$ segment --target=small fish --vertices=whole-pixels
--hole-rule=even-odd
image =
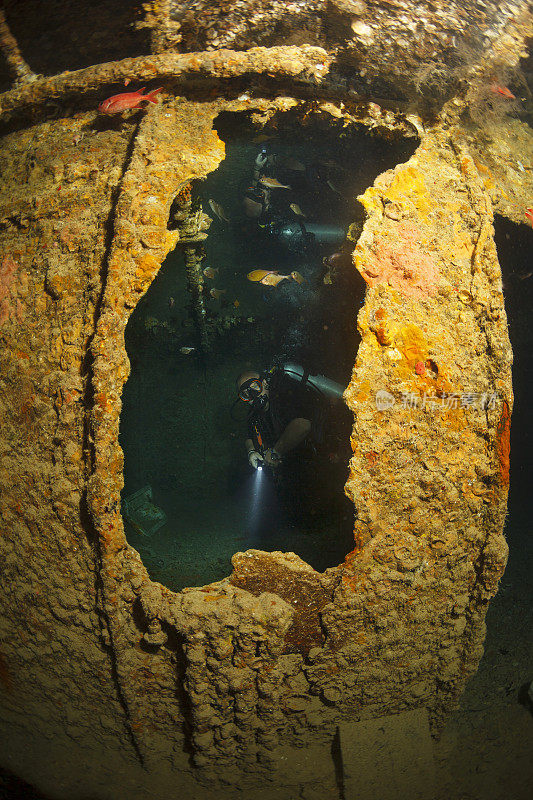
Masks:
[[[240,306],[240,303],[238,299],[235,299],[233,303],[234,307],[237,308]]]
[[[271,139],[273,137],[271,136],[262,134],[252,139],[252,142],[257,143],[262,143],[267,141]]]
[[[260,283],[267,286],[276,286],[284,280],[288,280],[290,277],[289,275],[281,275],[276,272],[269,272],[264,278],[260,280]]]
[[[306,215],[301,209],[298,204],[294,203],[291,203],[290,206],[291,210],[298,216],[306,218]]]
[[[327,184],[332,191],[340,195],[341,193],[340,191],[331,180],[327,179]]]
[[[169,309],[171,309],[173,308],[175,304],[175,300],[174,297],[170,296],[168,299],[168,305]]]
[[[290,189],[291,187],[280,183],[277,179],[272,177],[266,176],[262,176],[260,179],[260,183],[269,188],[281,188]]]
[[[276,271],[258,269],[251,272],[247,275],[248,280],[270,286],[277,286],[282,280],[289,279],[290,275],[281,275]]]
[[[529,207],[531,208],[527,208],[525,212],[525,215],[533,225],[533,207]]]
[[[317,163],[327,168],[333,169],[342,170],[342,166],[341,168],[334,160],[330,159],[317,159]]]
[[[226,222],[231,222],[227,215],[222,205],[211,199],[209,199],[209,205],[212,210],[219,219]]]
[[[524,274],[519,274],[517,275],[518,279],[523,280],[530,278],[532,275],[533,277],[533,271],[531,271]]]
[[[290,170],[295,171],[301,172],[305,171],[305,165],[298,160],[292,157],[283,157],[280,162],[281,166]]]
[[[195,351],[195,347],[191,347],[185,346],[180,348],[180,353],[184,355],[188,355],[191,353]]]
[[[145,87],[135,92],[117,94],[106,99],[98,107],[98,111],[107,114],[114,114],[119,113],[125,110],[139,107],[142,101],[147,101],[156,105],[155,96],[162,90],[162,86],[153,90],[144,96],[142,93],[145,89]]]
[[[264,187],[257,185],[248,187],[247,191],[255,192],[257,197],[261,196],[266,203],[268,203],[270,196],[271,192]],[[258,199],[256,202],[260,202]]]
[[[256,282],[260,282],[266,276],[274,272],[270,270],[256,269],[247,274],[248,281]]]
[[[506,98],[512,100],[516,99],[516,96],[510,92],[510,90],[506,87],[502,87],[493,83],[490,88],[493,93],[498,94]]]
[[[211,279],[215,278],[215,277],[219,270],[211,267],[205,267],[203,271],[203,275],[207,278]]]
[[[221,300],[223,296],[226,292],[226,290],[222,290],[214,288],[211,288],[209,293],[212,298],[217,300]]]
[[[344,263],[348,263],[350,259],[349,253],[344,252],[337,252],[328,256],[323,259],[323,263],[328,266],[333,266],[331,267],[339,266]]]
[[[306,279],[297,271],[293,271],[290,273],[290,277],[299,284],[302,284]]]
[[[248,197],[244,197],[243,201],[244,209],[246,216],[250,218],[256,218],[260,216],[264,206],[260,203],[255,201]]]

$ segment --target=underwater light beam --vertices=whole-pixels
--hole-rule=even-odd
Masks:
[[[262,465],[258,465],[255,471],[252,486],[252,497],[250,509],[250,517],[257,520],[261,504],[260,500],[263,493],[262,488],[263,490],[265,484],[264,477],[265,474]]]
[[[250,478],[248,485],[249,496],[248,517],[248,546],[260,546],[267,547],[272,529],[278,527],[280,513],[278,499],[268,469],[261,465]]]

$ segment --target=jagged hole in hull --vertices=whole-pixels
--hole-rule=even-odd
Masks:
[[[254,128],[248,115],[224,113],[218,118],[216,128],[226,145],[226,157],[217,170],[191,186],[192,197],[213,220],[203,245],[204,299],[209,348],[204,354],[192,312],[181,245],[168,256],[150,289],[134,311],[126,329],[126,345],[132,371],[124,389],[120,441],[125,456],[123,510],[127,539],[140,553],[151,577],[175,590],[218,580],[230,573],[232,554],[248,549],[293,551],[319,571],[340,563],[353,546],[353,506],[344,494],[353,417],[342,402],[333,407],[324,402],[322,441],[299,448],[283,468],[280,479],[266,473],[260,479],[249,467],[244,446],[246,409],[234,406],[236,377],[247,368],[267,369],[275,363],[295,362],[312,374],[322,374],[346,387],[350,378],[359,342],[355,320],[364,296],[364,284],[349,257],[364,213],[356,198],[380,173],[408,159],[416,146],[415,140],[388,142],[319,117],[306,126],[292,114],[277,115],[262,129]],[[258,216],[260,200],[253,192],[255,159],[264,149],[266,175],[291,188],[272,188],[264,199],[269,206]],[[304,281],[287,280],[274,287],[247,280],[247,274],[255,269],[276,270],[281,274],[300,273]],[[210,296],[213,288],[223,292],[218,298]],[[215,201],[219,217],[208,201]]]

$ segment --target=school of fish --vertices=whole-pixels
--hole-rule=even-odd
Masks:
[[[251,219],[258,219],[270,205],[270,190],[281,189],[290,190],[291,186],[280,182],[276,177],[260,173],[254,175],[254,184],[248,189],[256,199],[245,195],[243,202],[244,215]],[[111,97],[99,105],[99,110],[103,113],[117,113],[130,108],[137,108],[145,100],[154,104],[154,98],[161,88],[144,95],[142,89],[136,92],[125,93]],[[288,274],[281,274],[278,270],[256,269],[246,274],[249,281],[270,287],[276,287],[283,282],[292,281],[300,285],[306,283],[306,278],[295,269]],[[273,156],[270,160],[270,165],[297,173],[305,172],[307,168],[301,161],[290,156]],[[224,223],[231,224],[233,219],[226,211],[223,205],[209,197],[208,204],[215,217]],[[227,289],[213,287],[204,289],[205,296],[226,305],[225,297]],[[343,170],[333,159],[324,160],[317,159],[316,163],[328,169]],[[217,277],[219,269],[208,266],[201,271],[205,279],[213,280]],[[304,219],[308,216],[295,201],[288,206],[297,218]],[[336,185],[326,178],[322,184],[337,194],[342,194]],[[186,356],[194,351],[194,347],[184,347],[179,351]],[[259,143],[266,141],[271,137],[259,136],[252,141]],[[232,304],[237,309],[240,305],[240,301],[236,298]],[[169,308],[174,307],[174,298],[169,298]],[[333,254],[332,260],[341,254]]]
[[[281,281],[291,279],[300,284],[304,283],[305,279],[299,272],[294,271],[287,275],[279,274],[279,271],[258,269],[248,273],[247,278],[252,282],[257,282],[269,286],[277,286]]]

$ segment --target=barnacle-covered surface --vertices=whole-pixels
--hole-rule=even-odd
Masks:
[[[363,338],[353,376],[345,398],[355,414],[352,469],[346,488],[357,508],[356,539],[360,546],[348,559],[338,599],[358,607],[359,590],[373,585],[377,598],[360,617],[380,630],[380,641],[394,642],[399,629],[430,621],[441,629],[435,639],[429,630],[420,654],[421,663],[435,671],[440,694],[452,700],[477,662],[486,604],[495,590],[506,561],[507,546],[502,535],[508,484],[508,424],[512,405],[511,360],[499,267],[494,244],[490,201],[469,155],[438,130],[426,138],[410,162],[382,175],[360,198],[371,216],[354,251],[354,262],[371,287],[357,321]],[[398,654],[391,647],[390,656],[397,663]],[[369,484],[361,479],[366,473],[373,477]],[[387,605],[394,594],[395,612]],[[382,606],[389,609],[382,615],[377,611]],[[413,636],[413,653],[419,647]]]
[[[220,82],[224,80],[231,95],[241,93],[244,80],[247,84],[250,80],[267,83],[276,95],[290,82],[296,94],[303,90],[309,97],[309,91],[314,89],[325,73],[330,59],[322,48],[310,47],[282,47],[276,48],[254,48],[246,53],[227,50],[207,53],[157,55],[106,63],[48,78],[44,77],[28,85],[17,85],[0,97],[0,112],[3,122],[16,121],[32,113],[50,113],[51,108],[57,114],[58,103],[66,103],[74,97],[81,105],[94,108],[100,93],[114,89],[117,94],[134,77],[136,81],[157,81],[164,84],[171,94],[198,93],[212,97],[218,94]]]
[[[58,798],[170,796],[176,790],[191,798],[237,797],[244,787],[249,798],[337,797],[337,778],[329,754],[337,723],[416,707],[429,707],[436,731],[473,672],[482,652],[486,606],[495,592],[507,557],[502,533],[508,481],[511,358],[492,223],[493,207],[520,222],[532,171],[518,153],[530,143],[528,126],[516,120],[509,129],[507,155],[499,138],[482,151],[480,136],[463,127],[461,100],[431,127],[415,114],[394,113],[369,99],[359,104],[348,86],[326,78],[333,52],[309,46],[181,56],[174,53],[125,61],[33,83],[0,98],[10,124],[21,128],[3,137],[0,167],[1,476],[3,491],[0,680],[3,692],[4,765]],[[368,217],[352,258],[370,288],[357,322],[363,338],[346,398],[355,413],[353,455],[346,492],[353,499],[356,516],[354,549],[343,564],[319,574],[293,554],[254,551],[234,555],[232,577],[208,586],[174,592],[150,580],[137,552],[126,543],[118,500],[122,488],[122,454],[118,444],[121,390],[128,375],[124,326],[180,234],[166,228],[172,200],[189,180],[212,172],[225,155],[212,122],[223,111],[248,111],[258,131],[271,117],[289,109],[361,125],[382,136],[422,137],[416,155],[378,178],[360,198]],[[367,93],[377,87],[379,70],[400,69],[407,52],[421,65],[426,53],[411,48],[420,8],[402,4],[377,29],[378,3],[193,3],[195,30],[183,3],[152,3],[146,21],[158,38],[157,50],[277,43],[274,27],[287,43],[288,27],[299,25],[301,41],[344,48],[345,65],[365,56]],[[163,102],[124,123],[98,120],[94,111],[62,112],[65,101],[75,106],[86,79],[95,94],[98,87],[133,76],[168,79]],[[512,15],[519,26],[522,8],[513,4],[484,5],[482,21],[517,60],[521,46],[518,39],[499,35]],[[452,46],[441,32],[451,20],[460,33],[469,20],[468,12],[450,6],[424,23],[424,48]],[[276,99],[255,96],[238,82],[250,77],[280,82]],[[45,102],[59,97],[59,119],[32,122],[16,116],[22,107],[34,114],[51,113]],[[216,79],[227,78],[239,100],[217,99]],[[184,99],[178,89],[186,74],[187,93],[203,92],[202,100]],[[306,104],[289,92],[316,92],[316,102]]]
[[[113,201],[127,159],[132,131],[86,131],[87,117],[37,124],[3,139],[0,225],[2,246],[2,450],[1,465],[3,534],[2,653],[4,742],[10,742],[10,750],[3,753],[4,767],[15,766],[10,757],[23,745],[28,749],[27,761],[42,773],[38,753],[45,718],[54,744],[47,756],[56,766],[69,742],[94,723],[94,709],[99,709],[99,748],[105,743],[119,752],[123,747],[126,764],[130,746],[124,727],[115,723],[121,704],[113,677],[112,658],[100,639],[99,587],[95,577],[95,541],[86,506],[86,480],[91,468],[90,443],[87,437],[87,408],[92,405],[87,352],[101,300],[103,273]],[[89,759],[94,746],[88,738],[84,744]],[[68,695],[71,704],[67,715],[64,701]],[[85,773],[82,759],[80,777]]]
[[[531,204],[533,193],[533,150],[531,140],[531,128],[527,123],[512,117],[506,116],[502,119],[491,121],[481,129],[456,132],[466,142],[476,170],[491,201],[494,211],[519,224],[526,222],[525,211]]]
[[[321,46],[335,59],[333,80],[340,86],[367,96],[384,97],[416,104],[416,98],[437,104],[480,70],[512,71],[517,62],[524,35],[532,32],[526,4],[519,2],[457,2],[433,4],[404,2],[384,3],[379,0],[300,0],[288,3],[277,0],[237,0],[230,2],[155,0],[150,4],[145,24],[152,27],[152,39],[157,53],[165,50],[194,51],[228,48],[242,51],[258,45],[270,47],[285,44],[301,46],[308,44]]]
[[[49,75],[149,53],[183,53],[228,50],[245,51],[258,46],[269,48],[282,45],[322,47],[335,62],[330,81],[335,88],[369,98],[379,97],[402,103],[438,106],[452,93],[466,89],[479,74],[486,80],[505,80],[516,73],[525,37],[531,36],[531,21],[527,3],[464,0],[436,5],[405,0],[385,4],[380,0],[298,0],[288,3],[283,0],[197,0],[193,2],[166,0],[85,3],[74,0],[47,2],[45,15],[40,0],[22,3],[6,0],[6,19],[20,45],[22,54],[35,74]],[[5,90],[9,84],[8,75],[0,73],[0,86]]]

